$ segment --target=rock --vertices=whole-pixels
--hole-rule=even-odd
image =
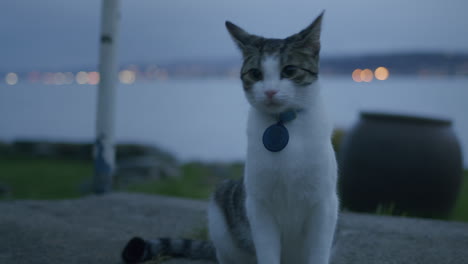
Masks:
[[[152,180],[156,180],[175,177],[179,177],[181,174],[179,166],[176,162],[170,162],[166,161],[160,157],[156,156],[139,156],[135,157],[131,157],[118,161],[115,174],[116,180],[120,186],[143,181]]]
[[[58,263],[76,264],[120,263],[120,254],[127,241],[134,236],[140,236],[147,239],[162,237],[186,237],[206,225],[206,202],[169,197],[122,193],[114,193],[101,196],[91,196],[79,199],[52,201],[16,201],[0,202],[0,263],[28,264],[33,263],[53,264]],[[343,213],[340,217],[337,247],[331,264],[458,264],[465,263],[468,258],[468,223],[463,223],[349,213]],[[166,264],[209,264],[209,262],[172,259]]]
[[[157,180],[166,178],[177,177],[181,175],[179,163],[175,157],[169,153],[155,147],[137,144],[122,144],[117,146],[117,162],[115,176],[117,184],[120,187],[130,184],[150,180]]]
[[[160,161],[168,163],[177,163],[177,159],[173,155],[168,152],[158,148],[150,145],[136,144],[119,144],[116,148],[116,160],[119,161],[124,160],[129,158],[145,156],[152,156],[157,157]]]

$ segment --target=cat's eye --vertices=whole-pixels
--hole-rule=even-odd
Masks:
[[[250,69],[247,73],[252,80],[257,81],[261,80],[263,79],[263,75],[261,71],[259,69],[255,68],[252,68],[254,69]]]
[[[291,65],[287,65],[282,69],[281,76],[284,78],[290,78],[295,76],[299,68],[295,66]]]

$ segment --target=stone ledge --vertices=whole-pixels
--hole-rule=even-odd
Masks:
[[[165,236],[176,237],[187,236],[206,223],[205,210],[207,203],[202,201],[127,193],[115,193],[103,196],[91,196],[74,200],[46,201],[0,201],[0,263],[45,263],[49,264],[60,263],[120,263],[119,257],[121,249],[130,237],[137,235],[147,238]],[[468,258],[468,224],[464,223],[437,221],[343,213],[340,220],[338,246],[333,264],[394,263],[407,264],[453,264],[464,263]],[[174,260],[166,262],[172,264],[204,263],[204,262]]]

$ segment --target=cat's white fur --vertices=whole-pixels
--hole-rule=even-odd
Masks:
[[[212,202],[209,211],[209,225],[211,238],[216,248],[220,264],[255,264],[327,264],[329,261],[338,212],[338,199],[336,193],[337,167],[333,148],[330,142],[332,127],[326,114],[320,93],[320,88],[317,81],[306,87],[295,86],[290,80],[280,78],[279,58],[275,57],[266,57],[262,63],[263,81],[256,82],[251,91],[246,91],[246,97],[252,107],[249,112],[247,130],[248,145],[245,172],[246,208],[256,252],[256,260],[236,248],[229,234],[223,215],[218,207]],[[303,109],[293,121],[286,123],[290,138],[287,147],[279,152],[271,152],[265,149],[262,142],[262,135],[267,127],[277,122],[274,115],[290,108]],[[276,90],[273,100],[269,100],[265,92],[269,90]]]

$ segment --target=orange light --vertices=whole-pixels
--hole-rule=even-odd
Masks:
[[[356,82],[362,82],[361,75],[362,70],[360,69],[355,69],[352,74],[352,79]]]
[[[362,81],[367,82],[371,82],[373,79],[373,71],[369,69],[365,69],[360,73],[360,77]]]
[[[389,76],[389,72],[387,68],[383,67],[379,67],[374,71],[375,77],[378,80],[387,80]]]
[[[88,83],[92,85],[97,85],[99,83],[100,79],[100,74],[97,72],[89,72],[88,75]]]

